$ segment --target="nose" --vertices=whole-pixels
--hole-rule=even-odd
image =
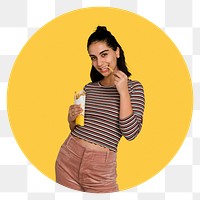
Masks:
[[[97,66],[100,67],[102,66],[103,62],[104,61],[100,58],[98,58],[97,61]]]

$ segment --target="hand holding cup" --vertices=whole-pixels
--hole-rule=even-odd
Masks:
[[[80,105],[73,104],[75,105],[71,105],[69,108],[68,117],[68,122],[70,123],[74,122],[75,124],[75,121],[79,114],[80,115],[81,114],[83,110]]]

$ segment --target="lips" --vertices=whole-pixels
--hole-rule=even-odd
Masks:
[[[108,67],[103,67],[98,69],[103,73],[107,72],[108,71]]]

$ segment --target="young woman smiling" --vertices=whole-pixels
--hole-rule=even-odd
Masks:
[[[143,88],[140,82],[131,80],[129,78],[131,74],[128,70],[126,65],[124,53],[121,47],[115,38],[107,28],[103,26],[98,26],[95,32],[91,34],[88,40],[87,47],[88,53],[91,59],[92,65],[90,75],[92,82],[87,84],[84,88],[86,93],[85,116],[85,122],[84,126],[78,126],[74,123],[76,118],[83,110],[77,105],[71,105],[68,114],[68,120],[71,132],[61,147],[56,162],[56,182],[73,189],[81,191],[99,193],[114,192],[118,191],[118,185],[116,182],[117,175],[116,170],[117,165],[116,161],[118,144],[122,136],[129,140],[133,140],[141,130],[142,126],[145,100]]]

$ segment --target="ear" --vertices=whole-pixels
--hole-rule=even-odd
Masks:
[[[117,47],[116,52],[116,57],[119,58],[120,56],[120,51],[119,47]]]

